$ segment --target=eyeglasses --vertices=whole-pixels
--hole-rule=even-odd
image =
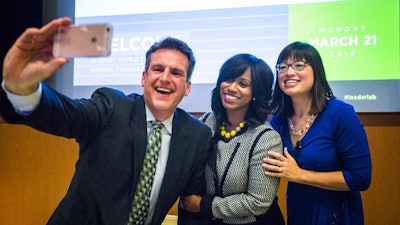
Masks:
[[[290,67],[295,71],[303,71],[307,64],[309,65],[311,63],[307,62],[299,61],[291,64],[288,64],[284,63],[276,65],[276,70],[277,68],[278,73],[283,73],[288,71],[289,67]]]

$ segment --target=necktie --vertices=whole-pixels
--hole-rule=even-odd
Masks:
[[[139,180],[134,197],[132,205],[132,209],[129,216],[129,225],[142,225],[146,219],[148,210],[150,203],[150,195],[156,169],[156,166],[161,146],[161,131],[163,124],[157,121],[153,121],[152,124],[153,130],[148,140],[146,150],[146,154],[144,160],[142,169]]]

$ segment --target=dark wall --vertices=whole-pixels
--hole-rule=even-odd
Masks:
[[[42,27],[42,0],[2,0],[0,3],[0,60],[1,64],[0,67],[2,72],[3,60],[5,55],[8,50],[17,38],[26,28],[31,27]],[[0,81],[2,80],[2,76],[0,76]]]

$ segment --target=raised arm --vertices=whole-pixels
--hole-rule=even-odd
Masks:
[[[69,61],[65,58],[54,58],[52,54],[53,39],[59,27],[63,26],[67,26],[71,24],[71,18],[60,18],[50,22],[41,28],[28,28],[15,42],[6,55],[3,64],[3,81],[6,89],[11,92],[18,95],[27,95],[33,93],[37,88],[39,83],[52,75],[57,70]]]

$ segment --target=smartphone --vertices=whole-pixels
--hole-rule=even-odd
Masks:
[[[105,24],[70,25],[72,26],[62,27],[60,28],[54,38],[53,51],[53,55],[56,57],[93,57],[106,56],[110,55],[111,51],[111,47],[112,35],[113,29],[111,24],[103,23]]]

